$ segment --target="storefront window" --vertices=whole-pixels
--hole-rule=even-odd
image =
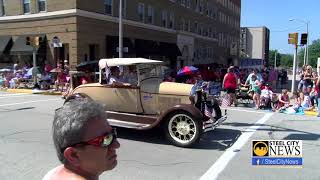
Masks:
[[[38,0],[38,11],[41,12],[46,11],[46,0]]]
[[[23,10],[24,14],[26,14],[30,13],[30,0],[23,0]]]

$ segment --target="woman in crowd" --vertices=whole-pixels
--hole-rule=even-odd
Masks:
[[[252,74],[254,75],[251,75],[251,81],[249,81],[250,83],[250,88],[249,92],[251,95],[255,104],[255,109],[259,109],[260,105],[260,100],[261,88],[260,90],[261,83],[258,79],[256,75]]]
[[[227,72],[224,77],[222,84],[222,86],[227,92],[229,100],[229,104],[230,106],[233,102],[235,107],[236,105],[237,107],[237,100],[235,94],[236,89],[238,84],[238,80],[237,77],[234,72],[234,67],[232,66],[230,66],[227,71]]]
[[[285,108],[289,107],[290,101],[288,93],[288,90],[287,89],[283,89],[281,94],[279,96],[279,100],[278,107],[276,109],[277,111],[281,111],[287,109]]]

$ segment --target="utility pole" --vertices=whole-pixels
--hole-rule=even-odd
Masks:
[[[298,58],[297,53],[298,49],[297,47],[299,46],[295,45],[295,50],[293,64],[293,72],[292,76],[293,74],[292,80],[291,93],[294,93],[295,91],[296,74],[297,62],[297,56]]]
[[[275,51],[275,56],[274,69],[276,69],[277,56],[277,51]]]
[[[309,22],[310,21],[306,22],[307,32],[307,42],[305,51],[306,61],[306,65],[309,64],[308,53],[309,55],[308,51],[309,37],[309,31],[308,26]]]
[[[307,65],[306,57],[307,55],[307,45],[304,49],[304,65]]]
[[[36,62],[36,56],[37,50],[35,46],[33,46],[33,67],[32,71],[37,71],[35,69],[37,68],[36,65],[37,67]],[[37,74],[32,73],[32,74],[34,78],[34,83],[37,84]]]
[[[123,31],[122,26],[123,28],[122,15],[122,2],[123,4],[122,0],[119,0],[119,58],[122,58],[123,56]]]
[[[288,42],[290,44],[294,45],[295,51],[294,55],[292,75],[293,77],[292,76],[291,92],[293,93],[295,92],[296,72],[297,64],[297,60],[298,56],[297,58],[298,44],[298,33],[289,33]]]

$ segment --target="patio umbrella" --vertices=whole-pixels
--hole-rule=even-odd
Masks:
[[[100,62],[98,61],[85,61],[87,62],[83,62],[77,65],[76,68],[79,71],[87,71],[94,72],[99,71],[98,67],[99,67],[98,63]]]
[[[13,70],[11,69],[3,68],[5,69],[0,69],[0,71],[1,73],[6,72],[13,72]]]
[[[187,75],[191,75],[197,72],[198,72],[198,68],[197,68],[193,66],[186,66],[184,67],[178,71],[177,75],[180,76]]]
[[[42,74],[41,73],[39,69],[39,67],[34,67],[30,68],[27,72],[27,75],[30,76],[38,74]]]
[[[60,68],[55,68],[50,71],[52,73],[57,73],[62,72],[64,71]]]

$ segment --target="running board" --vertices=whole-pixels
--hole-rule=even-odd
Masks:
[[[113,126],[126,128],[135,129],[146,129],[152,125],[149,124],[136,123],[132,122],[127,122],[114,119],[107,119],[110,125]]]

